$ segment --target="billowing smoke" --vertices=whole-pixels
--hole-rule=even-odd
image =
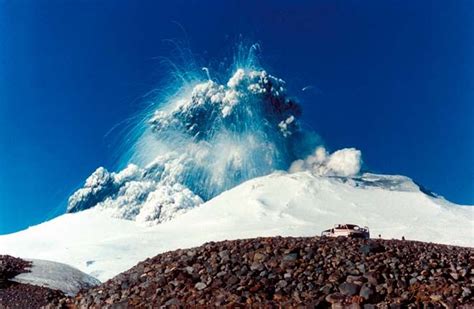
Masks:
[[[158,223],[169,220],[191,208],[202,203],[202,199],[184,186],[178,183],[166,185],[152,178],[145,177],[146,170],[142,169],[135,165],[131,164],[128,167],[118,173],[111,173],[102,167],[98,168],[92,175],[88,177],[83,188],[76,191],[69,199],[68,212],[74,212],[93,207],[100,207],[106,209],[111,210],[113,216],[143,222],[147,222]]]
[[[70,197],[67,212],[74,212],[96,207],[111,210],[114,216],[145,222],[160,222],[171,219],[177,214],[184,212],[249,179],[268,174],[276,170],[295,170],[309,169],[320,175],[341,175],[346,176],[356,174],[360,168],[360,152],[352,149],[338,151],[330,155],[321,147],[305,160],[294,161],[305,157],[319,144],[316,134],[302,130],[298,119],[301,112],[300,106],[287,93],[284,81],[267,73],[256,64],[252,56],[245,61],[237,61],[237,65],[228,77],[221,83],[218,78],[211,79],[210,69],[204,68],[200,78],[185,79],[173,94],[156,99],[131,134],[132,144],[127,146],[130,153],[125,169],[116,173],[100,167],[87,179],[85,185]]]
[[[336,151],[331,154],[322,146],[320,146],[315,149],[314,153],[303,160],[302,159],[294,161],[290,167],[289,172],[292,173],[308,170],[314,174],[320,176],[339,176],[348,177],[357,175],[360,171],[362,163],[360,151],[354,148],[347,148]]]
[[[210,78],[208,69],[207,79],[187,82],[174,94],[158,102],[136,129],[136,142],[130,146],[132,152],[125,170],[115,173],[99,168],[88,178],[83,188],[76,191],[69,199],[68,212],[75,212],[96,206],[113,210],[116,216],[135,220],[160,222],[169,219],[176,213],[193,207],[249,179],[268,174],[276,170],[287,170],[293,161],[308,154],[308,150],[315,147],[317,143],[316,135],[300,129],[298,118],[301,112],[300,107],[286,92],[284,81],[267,73],[252,63],[235,69],[228,79],[222,83]]]
[[[296,158],[300,143],[304,137],[295,119],[300,115],[300,108],[293,100],[287,97],[283,81],[270,75],[264,71],[238,68],[225,85],[209,80],[195,85],[188,97],[178,99],[155,111],[149,121],[150,130],[146,132],[143,141],[153,140],[154,158],[148,169],[155,173],[154,177],[168,183],[181,183],[206,200],[221,192],[249,179],[266,174],[276,169],[286,169],[291,161]]]

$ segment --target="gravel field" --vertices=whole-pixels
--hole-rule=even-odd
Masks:
[[[421,306],[459,308],[472,308],[474,301],[472,290],[474,286],[474,248],[469,248],[399,240],[372,240],[308,237],[303,238],[273,237],[207,243],[197,248],[168,252],[142,262],[132,268],[97,287],[80,293],[74,298],[62,299],[59,305],[75,308],[89,307],[98,308],[155,308],[161,306],[257,306],[278,307],[305,306],[323,308],[376,308],[417,307]]]

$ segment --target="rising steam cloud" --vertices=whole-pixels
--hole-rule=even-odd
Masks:
[[[244,61],[237,61],[231,75],[221,83],[218,78],[211,79],[210,70],[205,68],[206,76],[196,79],[187,80],[178,87],[174,94],[154,100],[152,106],[137,126],[132,135],[133,144],[129,146],[128,167],[116,173],[100,167],[88,178],[83,188],[79,189],[69,198],[68,212],[75,212],[96,206],[112,210],[117,217],[141,221],[162,222],[170,219],[178,213],[184,212],[249,179],[268,174],[276,170],[287,170],[296,171],[308,169],[319,175],[352,176],[360,171],[360,152],[354,149],[344,149],[329,155],[322,147],[310,156],[310,151],[318,145],[318,135],[301,129],[299,119],[301,108],[294,99],[287,94],[285,82],[262,69],[251,56]]]
[[[318,176],[340,176],[345,177],[354,176],[360,173],[362,163],[360,151],[354,148],[347,148],[336,151],[330,155],[322,145],[316,148],[315,153],[302,160],[302,159],[294,161],[290,167],[289,172],[293,173],[307,170]]]

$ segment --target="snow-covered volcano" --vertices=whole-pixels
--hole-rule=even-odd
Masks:
[[[191,81],[180,87],[175,94],[151,105],[150,111],[143,116],[143,120],[132,133],[132,140],[125,168],[117,172],[111,172],[100,166],[69,199],[67,211],[73,213],[96,207],[110,210],[113,217],[155,224],[169,220],[211,199],[217,195],[247,180],[272,173],[277,170],[287,170],[296,171],[309,170],[318,175],[349,176],[356,175],[361,167],[361,152],[353,148],[340,150],[330,155],[319,143],[317,135],[313,132],[302,129],[298,118],[302,110],[296,101],[288,95],[283,80],[271,75],[247,61],[246,66],[236,69],[223,84],[211,79]]]
[[[474,246],[474,207],[454,205],[421,188],[408,177],[367,174],[361,174],[361,152],[351,147],[330,153],[319,143],[316,134],[301,129],[298,117],[300,113],[299,105],[286,93],[284,81],[249,63],[235,70],[222,84],[212,79],[207,69],[207,80],[188,80],[177,92],[152,106],[131,134],[133,142],[124,169],[113,173],[100,166],[69,199],[67,214],[20,232],[0,237],[0,253],[27,258],[45,259],[69,264],[103,281],[131,267],[141,260],[171,249],[196,246],[208,241],[264,236],[307,236],[316,235],[338,223],[350,223],[369,226],[373,237],[400,238],[470,246]]]
[[[352,223],[370,226],[372,237],[393,238],[399,239],[403,236],[407,239],[468,246],[474,246],[474,207],[455,205],[441,198],[437,198],[422,192],[416,184],[406,177],[369,174],[355,177],[338,177],[318,176],[310,172],[299,172],[291,174],[284,172],[278,172],[250,180],[167,222],[150,226],[131,220],[111,218],[111,210],[106,208],[93,208],[80,212],[67,214],[20,232],[0,237],[0,246],[2,253],[28,258],[46,259],[69,264],[102,280],[106,280],[134,265],[139,261],[165,251],[196,246],[208,241],[266,236],[304,236],[319,235],[322,230],[338,223]]]

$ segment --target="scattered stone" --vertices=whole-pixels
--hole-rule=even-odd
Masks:
[[[371,296],[374,295],[374,291],[372,287],[368,284],[364,284],[361,288],[359,294],[364,300],[370,300]]]
[[[176,298],[172,298],[165,302],[165,306],[180,306],[182,305],[181,301]]]
[[[265,259],[265,255],[261,253],[258,252],[254,254],[254,259],[253,257],[254,262],[259,262]]]
[[[288,285],[287,281],[283,280],[280,280],[276,285],[277,288],[283,288],[287,286]]]
[[[70,308],[93,308],[230,307],[261,307],[372,308],[422,308],[427,307],[474,308],[474,300],[471,292],[474,282],[474,249],[410,241],[307,237],[271,237],[230,241],[211,242],[196,248],[167,252],[145,261],[99,286],[82,292],[74,298],[65,298],[55,307]]]
[[[326,296],[325,299],[328,303],[333,304],[340,303],[344,301],[345,297],[345,296],[339,293],[334,293]]]
[[[283,258],[283,261],[294,261],[298,258],[298,254],[294,253],[290,253],[292,254],[285,255]]]
[[[360,250],[363,254],[367,255],[371,253],[377,253],[384,252],[385,250],[385,248],[378,242],[371,240],[369,240],[369,243],[361,245]]]
[[[376,274],[373,272],[369,272],[365,274],[364,273],[364,277],[367,279],[368,283],[369,283],[375,286],[378,285],[378,279],[376,278]]]
[[[462,293],[462,297],[467,298],[465,297],[469,297],[472,293],[472,290],[466,287],[462,287],[463,292]]]
[[[258,263],[254,263],[250,266],[250,270],[254,271],[255,270],[259,271],[260,272],[264,270],[266,268],[262,265],[264,264]]]
[[[343,283],[339,285],[339,290],[341,294],[349,296],[352,296],[358,293],[360,288],[358,285],[352,283],[346,282]]]
[[[195,288],[199,290],[202,290],[206,288],[207,286],[206,284],[202,282],[199,282],[195,284]]]

